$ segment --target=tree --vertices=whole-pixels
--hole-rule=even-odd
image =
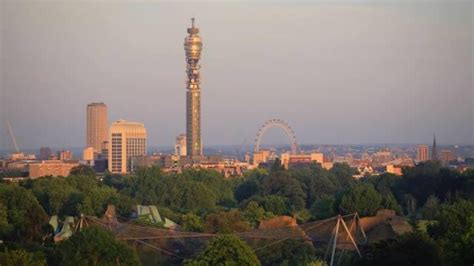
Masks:
[[[8,222],[8,210],[6,206],[4,204],[0,203],[0,236],[5,234],[9,232],[12,228],[12,224],[11,226]]]
[[[0,204],[2,204],[7,211],[7,220],[9,225],[10,225],[7,232],[3,232],[5,237],[8,239],[13,239],[20,242],[41,241],[42,237],[42,231],[43,225],[47,224],[48,220],[48,216],[47,215],[32,193],[24,188],[14,185],[4,185],[0,184]]]
[[[394,196],[390,191],[388,191],[384,193],[381,193],[382,197],[382,202],[381,204],[383,209],[390,209],[394,210],[398,213],[401,213],[401,208]]]
[[[146,168],[139,168],[137,172],[132,176],[131,176],[125,181],[126,187],[124,190],[124,193],[136,199],[138,203],[146,205],[158,204],[160,201],[159,195],[163,195],[161,196],[164,197],[170,193],[166,187],[166,181],[160,168],[156,167],[148,167]]]
[[[451,200],[451,197],[464,189],[465,181],[462,177],[459,172],[446,168],[441,168],[440,162],[434,161],[428,161],[417,165],[414,167],[405,168],[403,171],[403,176],[401,186],[405,194],[411,194],[415,199],[419,206],[423,206],[430,195],[433,195],[442,201],[447,201]]]
[[[181,221],[181,225],[184,231],[202,232],[204,227],[203,223],[200,218],[200,217],[192,213],[188,213],[183,215],[182,216]]]
[[[62,256],[61,265],[133,265],[140,265],[137,254],[125,244],[116,240],[113,234],[96,226],[92,226],[74,234],[73,236],[59,244],[59,251]]]
[[[86,175],[71,175],[66,178],[67,183],[75,189],[69,196],[69,199],[64,205],[61,211],[63,214],[66,213],[77,215],[81,213],[89,215],[102,216],[108,204],[116,202],[117,197],[117,193],[114,189],[103,184],[94,177]]]
[[[408,233],[397,237],[395,239],[383,240],[370,245],[364,256],[356,262],[356,265],[376,266],[380,265],[391,266],[397,266],[401,265],[410,266],[418,266],[422,265],[431,266],[435,266],[440,265],[440,251],[435,242],[423,233],[417,232]]]
[[[445,265],[470,265],[474,260],[474,253],[472,252],[474,249],[474,202],[472,201],[461,200],[451,205],[442,205],[435,217],[436,222],[428,226],[428,233],[441,245],[443,252],[443,257]]]
[[[275,215],[285,215],[290,213],[290,205],[287,198],[281,196],[273,195],[263,196],[261,203],[260,201],[259,205],[262,205],[265,210],[265,211],[273,213]]]
[[[217,203],[226,204],[230,203],[235,202],[234,197],[232,181],[227,180],[222,174],[214,170],[196,169],[186,169],[181,175],[185,180],[189,180],[201,183],[205,185],[209,189],[210,189],[217,199]]]
[[[184,188],[184,195],[183,202],[181,207],[187,210],[202,209],[210,209],[215,207],[218,199],[216,194],[207,186],[201,182],[189,182]]]
[[[126,186],[127,185],[126,182],[128,178],[129,177],[117,174],[106,173],[105,177],[103,179],[103,183],[120,191],[121,190],[123,190]]]
[[[282,196],[288,199],[289,202],[293,211],[302,210],[305,206],[305,199],[306,195],[303,190],[301,182],[294,178],[286,171],[279,171],[271,174],[268,178],[264,179],[263,184],[263,190],[265,195],[275,195]]]
[[[243,210],[243,215],[252,226],[258,226],[259,222],[265,217],[265,210],[261,207],[260,207],[258,203],[254,201],[250,201],[247,205]]]
[[[353,186],[356,182],[354,178],[353,177],[357,172],[358,171],[354,168],[350,167],[350,165],[346,163],[334,163],[333,167],[330,169],[330,173],[334,174],[335,178],[337,182],[338,187],[345,188]]]
[[[378,209],[382,208],[382,197],[374,188],[371,184],[361,184],[351,189],[344,194],[342,198],[340,203],[339,208],[343,213],[349,213],[358,212],[361,216],[365,216],[374,215]]]
[[[70,175],[77,176],[84,175],[82,176],[96,177],[95,171],[89,166],[85,165],[80,165],[71,169],[70,174]]]
[[[334,174],[326,170],[321,168],[318,164],[310,167],[291,170],[292,175],[297,179],[303,184],[302,188],[306,194],[306,207],[311,208],[315,201],[326,195],[333,195],[343,188],[342,186],[338,187],[339,182],[336,178]]]
[[[369,177],[365,180],[363,181],[366,181],[372,184],[373,184],[377,191],[383,195],[388,194],[388,193],[395,194],[395,196],[400,196],[401,191],[400,186],[402,180],[402,176],[398,176],[390,173],[382,173],[384,174]]]
[[[81,203],[78,209],[81,213],[88,215],[102,216],[104,213],[108,204],[113,202],[116,193],[114,189],[107,187],[96,187],[90,190],[82,192],[84,195],[83,201]]]
[[[46,261],[43,255],[39,252],[31,253],[21,249],[16,250],[8,251],[0,253],[0,265],[5,266],[46,266]]]
[[[258,266],[260,263],[255,254],[249,246],[237,237],[233,235],[220,235],[210,241],[205,250],[195,259],[185,262],[186,265],[245,265]]]
[[[210,214],[207,216],[207,220],[205,228],[205,232],[229,234],[227,233],[241,232],[249,230],[251,226],[244,218],[240,212],[236,210],[234,210],[227,212],[220,212],[216,214]]]
[[[327,264],[324,260],[320,259],[316,259],[316,260],[310,262],[305,265],[306,266],[327,266]]]
[[[279,171],[284,171],[285,169],[283,165],[282,164],[281,160],[278,158],[276,158],[273,162],[272,166],[271,164],[270,173],[271,173]]]
[[[68,200],[70,196],[75,190],[64,178],[47,177],[32,181],[31,186],[31,190],[42,206],[45,211],[50,215],[58,215],[60,211],[64,205]]]
[[[240,202],[251,197],[252,196],[257,194],[260,190],[259,185],[256,180],[248,180],[243,183],[239,185],[235,191],[235,196],[238,202]]]
[[[311,208],[311,213],[313,218],[317,220],[322,219],[328,218],[336,215],[335,208],[336,210],[336,200],[334,196],[323,195],[320,199],[316,200],[316,201]]]
[[[439,200],[436,196],[432,195],[431,195],[427,200],[422,210],[422,215],[423,219],[431,220],[435,218],[435,217],[438,213],[439,209]]]
[[[305,265],[317,259],[315,249],[312,244],[304,242],[303,240],[292,239],[288,239],[283,241],[275,243],[264,248],[258,250],[256,253],[263,266],[264,265]],[[265,245],[265,242],[260,245]]]
[[[409,216],[414,216],[416,213],[417,207],[417,202],[415,198],[410,194],[404,194],[402,203],[404,208],[406,212]]]

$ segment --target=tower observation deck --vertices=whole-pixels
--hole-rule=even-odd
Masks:
[[[187,35],[184,41],[184,47],[186,58],[186,73],[187,77],[186,84],[187,88],[186,97],[186,145],[187,155],[194,156],[202,155],[201,128],[201,114],[200,101],[201,97],[200,92],[200,68],[199,61],[201,56],[202,42],[199,33],[199,29],[195,27],[195,20],[193,17],[191,28],[187,28]]]

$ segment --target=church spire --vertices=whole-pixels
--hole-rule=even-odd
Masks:
[[[437,146],[436,141],[436,136],[434,133],[433,142],[432,149],[432,153],[431,160],[434,161],[438,160]]]

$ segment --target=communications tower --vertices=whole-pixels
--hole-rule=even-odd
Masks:
[[[188,34],[185,38],[184,42],[184,46],[186,58],[186,73],[187,77],[186,84],[187,88],[186,97],[186,145],[187,155],[192,156],[197,156],[202,155],[201,128],[201,112],[200,103],[201,99],[200,88],[200,68],[199,61],[201,56],[202,44],[201,38],[199,36],[199,29],[195,27],[194,23],[195,19],[191,18],[192,23],[191,28],[186,29]]]

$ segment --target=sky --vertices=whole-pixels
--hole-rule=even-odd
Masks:
[[[191,17],[195,17],[203,40],[202,65],[202,131],[203,145],[252,144],[259,128],[267,119],[278,118],[287,121],[295,132],[299,143],[318,144],[430,143],[435,132],[439,143],[452,144],[474,144],[473,41],[473,1],[220,1],[46,1],[2,0],[0,4],[0,119],[10,121],[21,148],[54,147],[81,147],[85,145],[86,105],[91,102],[105,102],[108,106],[110,122],[120,119],[143,122],[147,128],[149,145],[172,146],[176,135],[185,132],[185,62],[183,42]],[[272,128],[264,138],[264,143],[287,143],[283,130]],[[0,149],[12,147],[2,122]]]

